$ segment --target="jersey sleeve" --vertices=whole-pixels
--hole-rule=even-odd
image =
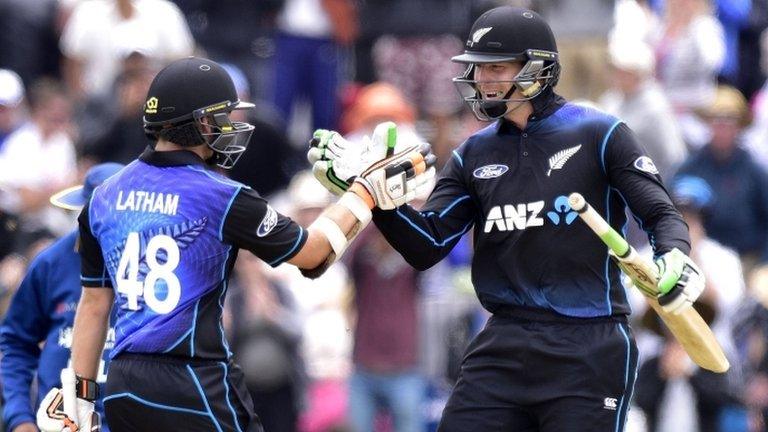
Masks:
[[[112,282],[106,269],[100,244],[93,234],[90,225],[90,205],[87,204],[82,210],[78,218],[79,228],[79,252],[81,256],[81,284],[86,287],[99,287],[112,288]]]
[[[233,200],[232,204],[225,218],[222,230],[222,240],[240,248],[249,250],[265,262],[274,267],[290,259],[297,254],[307,240],[308,234],[302,227],[289,218],[277,212],[269,205],[267,201],[250,188],[241,188]]]
[[[650,243],[656,256],[677,248],[686,254],[690,254],[690,242],[687,225],[673,204],[659,174],[645,150],[637,141],[631,129],[623,123],[619,123],[611,133],[603,155],[604,167],[612,187],[617,189],[632,212],[639,220],[642,229],[648,233]]]
[[[472,226],[476,217],[476,207],[463,178],[463,168],[462,157],[458,152],[454,152],[452,157],[443,169],[432,193],[420,212],[407,204],[391,211],[374,210],[373,221],[389,242],[406,260],[412,266],[420,270],[424,270],[432,266],[444,258],[462,237]]]

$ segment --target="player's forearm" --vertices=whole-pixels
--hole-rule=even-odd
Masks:
[[[351,192],[347,192],[337,203],[327,207],[309,228],[309,237],[301,251],[288,262],[304,270],[318,269],[320,274],[331,263],[340,258],[346,247],[370,221],[371,213],[366,203]]]
[[[72,366],[76,374],[85,378],[95,380],[98,373],[98,369],[104,345],[109,323],[109,319],[114,295],[111,289],[97,288],[84,288],[76,313],[73,333],[72,352]]]
[[[450,232],[443,233],[431,222],[429,217],[425,216],[411,207],[406,205],[392,211],[374,211],[373,220],[377,227],[385,237],[392,247],[396,249],[411,266],[419,270],[426,270],[442,260],[450,251],[463,234],[470,228],[472,222],[466,223],[463,227],[451,228]]]

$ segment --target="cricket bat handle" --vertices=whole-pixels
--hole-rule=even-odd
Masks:
[[[657,284],[659,277],[656,267],[648,260],[641,257],[629,243],[598,213],[588,204],[581,194],[573,193],[569,197],[569,205],[603,242],[617,259],[617,263],[624,273],[632,279],[633,283],[645,296],[647,301],[660,317],[694,362],[703,368],[720,373],[727,371],[730,365],[721,347],[708,325],[694,308],[689,308],[678,315],[664,311],[657,301],[658,289]]]

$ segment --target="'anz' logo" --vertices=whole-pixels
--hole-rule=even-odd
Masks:
[[[500,164],[491,164],[478,168],[473,171],[473,176],[480,179],[487,179],[499,177],[508,171],[508,166]]]
[[[523,230],[529,227],[544,226],[544,219],[539,216],[544,207],[544,201],[537,201],[535,202],[512,205],[495,206],[491,208],[487,216],[484,228],[484,233],[489,233],[495,228],[501,231]]]

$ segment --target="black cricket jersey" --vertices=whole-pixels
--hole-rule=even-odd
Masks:
[[[230,354],[221,323],[224,299],[230,274],[239,248],[247,249],[273,267],[294,257],[306,241],[307,232],[290,219],[279,214],[256,192],[209,169],[201,158],[189,151],[156,152],[148,148],[139,158],[99,186],[79,216],[82,262],[81,283],[87,287],[114,287],[117,316],[115,327],[116,338],[112,358],[123,352],[165,354],[182,357],[209,359],[226,359]]]
[[[608,249],[569,206],[567,196],[578,191],[619,233],[626,228],[625,207],[629,207],[647,234],[657,256],[676,247],[687,254],[690,248],[687,227],[672,202],[652,161],[625,124],[618,119],[595,109],[567,102],[551,92],[544,104],[540,103],[523,131],[507,120],[499,120],[470,137],[457,149],[442,171],[433,192],[420,212],[406,205],[392,211],[374,211],[374,221],[395,248],[416,268],[425,269],[440,261],[466,232],[473,228],[474,255],[472,265],[472,280],[479,299],[487,310],[494,312],[502,308],[517,307],[541,309],[573,317],[592,317],[629,314],[630,310],[618,267],[609,259]]]

